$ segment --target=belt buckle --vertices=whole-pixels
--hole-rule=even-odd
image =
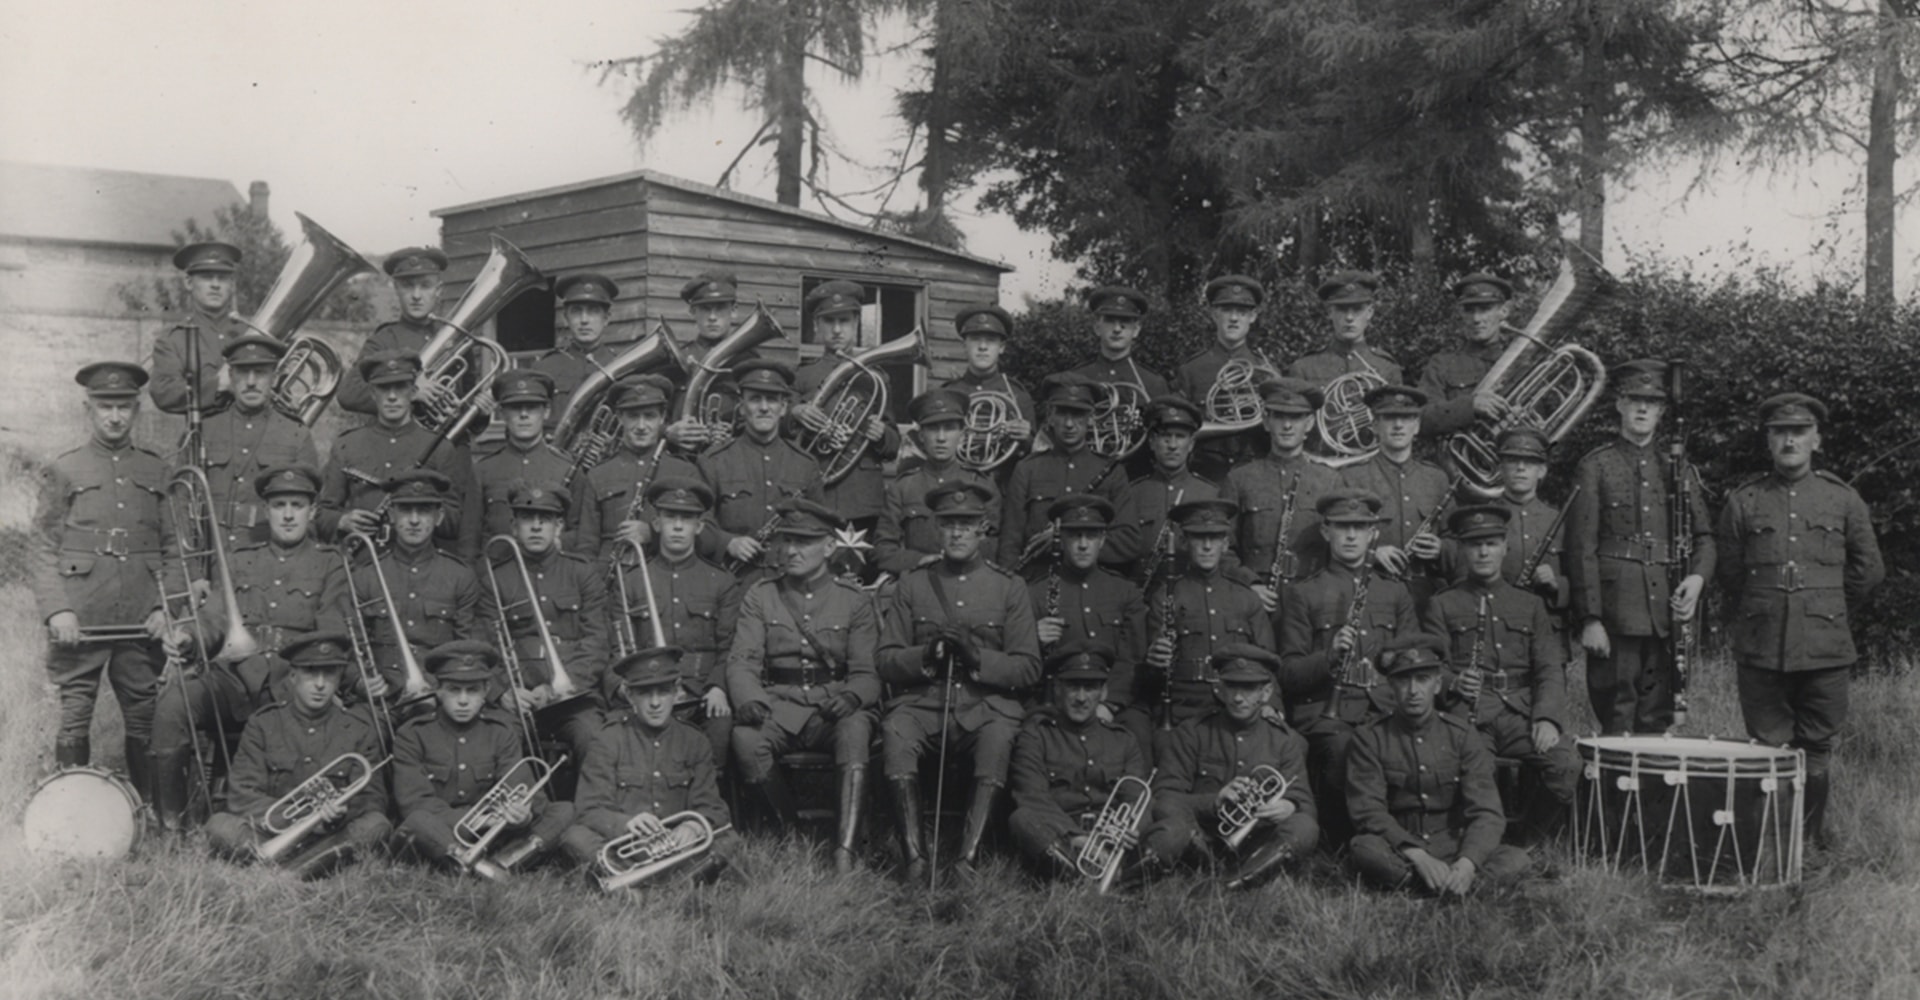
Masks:
[[[116,548],[116,539],[123,540],[130,539],[130,533],[127,529],[115,527],[106,529],[93,529],[97,535],[105,535],[105,541],[104,548],[96,544],[95,555],[108,556],[122,560],[126,559],[130,554],[130,550],[125,547],[125,541],[120,542],[120,546]]]
[[[1491,690],[1497,693],[1506,693],[1510,688],[1510,678],[1504,670],[1491,670],[1485,675],[1486,686]]]
[[[1800,590],[1800,569],[1796,561],[1790,561],[1783,565],[1783,589],[1790,592]]]

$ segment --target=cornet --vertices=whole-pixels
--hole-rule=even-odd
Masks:
[[[548,784],[556,770],[567,761],[565,754],[550,764],[536,756],[523,757],[479,800],[454,825],[454,836],[458,847],[452,857],[462,869],[471,869],[485,854],[490,845],[510,827],[506,817],[509,811],[521,806],[530,807],[541,790]]]
[[[631,832],[609,840],[600,851],[597,862],[602,874],[599,878],[600,887],[608,893],[640,884],[693,858],[704,855],[711,848],[714,838],[730,829],[730,824],[715,829],[704,816],[694,811],[683,811],[660,820],[664,828],[660,833],[647,836]],[[690,824],[698,836],[685,846],[678,846],[679,829]]]
[[[1248,775],[1250,781],[1241,783],[1239,792],[1225,798],[1218,806],[1218,834],[1230,850],[1237,850],[1251,833],[1257,822],[1256,812],[1283,797],[1292,784],[1273,767],[1261,764]]]
[[[261,818],[260,825],[272,837],[256,845],[255,852],[259,860],[275,864],[306,839],[321,822],[328,807],[348,801],[370,783],[376,771],[391,761],[391,756],[371,765],[363,755],[351,752],[341,755],[271,805]],[[336,785],[330,774],[343,766],[357,769],[359,773],[343,785]]]
[[[1151,782],[1157,773],[1157,769],[1145,779],[1125,775],[1117,781],[1095,822],[1075,862],[1076,869],[1082,876],[1095,882],[1099,893],[1107,892],[1120,867],[1126,849],[1124,840],[1128,834],[1136,833],[1147,813],[1152,799]],[[1123,798],[1123,792],[1133,786],[1138,788],[1130,800]]]

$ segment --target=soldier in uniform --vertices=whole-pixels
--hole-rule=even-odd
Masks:
[[[1269,612],[1276,611],[1282,586],[1307,578],[1327,563],[1326,545],[1318,529],[1317,505],[1320,497],[1340,487],[1340,472],[1306,456],[1304,446],[1321,402],[1319,389],[1299,380],[1276,377],[1261,385],[1265,427],[1270,440],[1267,454],[1232,470],[1222,487],[1221,497],[1240,506],[1236,545],[1240,563],[1259,576],[1254,588]],[[1288,537],[1279,537],[1285,521]]]
[[[1060,542],[1048,556],[1048,569],[1029,574],[1028,586],[1034,610],[1037,636],[1043,650],[1084,647],[1101,649],[1112,674],[1101,677],[1108,694],[1097,710],[1104,723],[1119,719],[1130,727],[1143,749],[1152,747],[1152,723],[1144,712],[1125,713],[1136,693],[1137,669],[1144,654],[1147,615],[1142,592],[1135,584],[1097,565],[1099,554],[1106,541],[1115,508],[1104,497],[1072,493],[1055,501],[1048,511],[1052,523],[1058,526]]]
[[[148,744],[161,665],[158,638],[166,624],[155,574],[175,552],[174,523],[169,513],[167,465],[159,456],[132,444],[132,431],[147,374],[134,364],[108,361],[85,365],[74,377],[88,394],[85,406],[91,433],[88,444],[60,455],[44,470],[36,511],[36,535],[40,540],[32,580],[39,616],[50,636],[45,669],[59,693],[60,717],[53,754],[59,767],[84,766],[90,762],[89,732],[103,672],[114,689],[125,724],[125,749],[130,779],[149,801]],[[90,637],[88,631],[108,630],[114,637]]]
[[[956,314],[955,325],[966,351],[967,367],[960,375],[944,384],[943,388],[956,389],[968,395],[969,399],[984,392],[1002,393],[1014,399],[1014,412],[1008,415],[1004,429],[1007,436],[1024,447],[1033,439],[1035,414],[1034,401],[1025,386],[1002,371],[1000,363],[1007,342],[1013,332],[1013,319],[1006,310],[991,304],[976,304],[962,307]],[[996,479],[1003,484],[1012,462],[1001,464]]]
[[[1097,494],[1116,500],[1119,490],[1115,462],[1099,457],[1087,447],[1088,420],[1093,406],[1091,385],[1077,375],[1052,375],[1043,388],[1052,449],[1020,459],[1008,480],[1000,514],[997,560],[1004,566],[1018,569],[1029,551],[1037,551],[1052,543],[1043,534],[1049,526],[1045,511],[1057,499],[1068,494]]]
[[[1497,755],[1516,759],[1537,778],[1544,795],[1535,795],[1523,821],[1522,842],[1540,843],[1552,834],[1572,804],[1581,764],[1566,733],[1565,650],[1553,628],[1550,614],[1539,597],[1509,583],[1504,568],[1511,510],[1502,504],[1464,506],[1451,514],[1448,527],[1463,552],[1467,580],[1435,596],[1422,613],[1422,631],[1448,640],[1447,658],[1452,668],[1451,691],[1442,698],[1443,707],[1460,715],[1479,730]]]
[[[822,383],[846,362],[857,346],[864,289],[855,282],[838,280],[823,283],[807,295],[806,308],[810,309],[815,336],[826,348],[817,359],[797,367],[793,381],[797,400],[790,406],[791,430],[796,434],[800,428],[819,434],[829,426],[829,415],[812,402]],[[881,463],[895,459],[900,451],[901,435],[878,413],[852,432],[869,442],[853,469],[837,482],[823,487],[823,503],[842,515],[853,528],[872,536],[883,507],[886,483]]]
[[[851,870],[861,808],[864,800],[874,714],[881,692],[874,661],[879,638],[872,601],[860,587],[835,577],[829,563],[834,547],[833,533],[846,522],[831,510],[804,498],[782,502],[778,528],[786,560],[784,576],[755,583],[745,591],[727,660],[726,679],[739,722],[731,734],[742,781],[758,790],[779,823],[787,829],[797,828],[798,812],[775,757],[790,750],[832,748],[839,777],[839,822],[835,853],[836,868],[843,873]]]
[[[877,568],[898,578],[917,567],[939,561],[944,546],[942,536],[926,503],[928,495],[936,488],[955,481],[992,487],[990,476],[966,468],[956,460],[968,404],[966,395],[954,389],[931,389],[911,400],[908,413],[915,424],[915,442],[925,460],[910,470],[904,470],[886,485],[882,514],[875,531],[874,555]],[[987,515],[989,524],[1001,524],[1001,499],[995,491]]]
[[[402,474],[390,481],[387,492],[393,525],[392,542],[375,565],[356,550],[349,583],[365,606],[348,611],[364,619],[377,673],[366,695],[372,698],[414,698],[423,692],[405,692],[406,671],[401,651],[403,642],[417,664],[427,650],[454,639],[480,639],[488,634],[481,618],[483,589],[469,563],[447,555],[433,544],[433,536],[445,513],[445,498],[452,485],[438,472],[422,469]],[[382,599],[382,578],[394,601],[390,609]]]
[[[729,272],[705,272],[686,282],[680,290],[681,297],[687,304],[695,325],[695,338],[682,346],[689,364],[704,362],[709,351],[733,330],[737,322],[737,278]],[[693,457],[731,438],[734,415],[740,399],[739,391],[730,378],[723,377],[715,381],[711,391],[721,396],[724,423],[710,428],[695,417],[681,420],[666,426],[664,433],[670,447],[684,457]],[[757,351],[747,351],[733,357],[732,363],[761,358]]]
[[[1670,591],[1669,461],[1657,449],[1654,437],[1667,405],[1665,362],[1646,360],[1621,365],[1613,375],[1621,421],[1618,437],[1583,456],[1576,469],[1576,493],[1568,520],[1567,553],[1571,586],[1572,618],[1582,624],[1579,640],[1586,652],[1589,697],[1602,732],[1664,733],[1673,726],[1672,657],[1668,639],[1676,625],[1692,619],[1706,577],[1713,575],[1715,556],[1713,531],[1698,484],[1689,491],[1693,534],[1693,558],[1680,587]]]
[[[1201,415],[1198,407],[1181,396],[1167,396],[1154,399],[1147,408],[1151,469],[1125,486],[1119,493],[1113,527],[1100,556],[1105,566],[1143,586],[1150,584],[1140,575],[1170,510],[1180,503],[1219,498],[1221,492],[1216,482],[1202,478],[1188,468]]]
[[[1382,519],[1372,557],[1382,571],[1405,582],[1417,605],[1423,605],[1439,585],[1443,545],[1438,534],[1437,513],[1450,502],[1455,486],[1439,467],[1412,455],[1425,398],[1418,389],[1392,384],[1370,390],[1365,396],[1379,440],[1379,452],[1367,461],[1342,469],[1344,485],[1370,492],[1382,501]]]
[[[716,765],[725,779],[734,721],[726,683],[726,656],[738,616],[742,582],[696,553],[696,541],[713,502],[712,492],[696,477],[664,475],[647,487],[645,500],[654,513],[651,528],[657,558],[651,559],[643,578],[637,559],[610,559],[625,590],[632,636],[637,647],[672,644],[683,651],[679,659],[681,686],[674,714],[679,721],[701,726],[712,741]],[[658,636],[646,596],[649,585],[660,616]],[[608,697],[617,696],[617,682],[609,678]]]
[[[363,375],[363,365],[369,358],[384,354],[410,354],[419,357],[441,326],[433,317],[440,300],[448,258],[434,247],[409,247],[394,252],[384,261],[383,269],[391,280],[400,309],[400,318],[379,325],[368,335],[353,362],[342,375],[335,399],[341,410],[371,417],[378,416],[375,393]]]
[[[1505,822],[1495,779],[1495,758],[1484,737],[1459,716],[1438,711],[1446,639],[1418,633],[1395,641],[1382,664],[1394,696],[1394,713],[1362,726],[1355,734],[1345,768],[1345,796],[1356,830],[1347,858],[1348,866],[1366,882],[1388,890],[1415,885],[1434,895],[1466,895],[1480,880],[1497,884],[1523,875],[1531,862],[1525,850],[1501,844]]]
[[[186,414],[193,394],[197,392],[197,407],[203,414],[217,411],[232,400],[232,392],[226,381],[223,358],[226,347],[249,331],[245,323],[233,313],[242,250],[228,243],[212,241],[190,244],[179,249],[172,258],[174,266],[184,273],[189,302],[186,318],[156,337],[149,367],[153,381],[146,389],[159,411],[174,414]],[[198,371],[187,371],[196,352]]]
[[[1545,475],[1551,447],[1544,434],[1532,428],[1514,428],[1503,433],[1497,442],[1503,492],[1499,502],[1511,512],[1506,534],[1506,554],[1501,576],[1542,599],[1550,610],[1556,634],[1564,630],[1563,618],[1570,592],[1570,582],[1564,571],[1564,532],[1557,529],[1561,511],[1540,497],[1537,490]],[[1443,576],[1457,584],[1468,577],[1465,561],[1449,547],[1443,560],[1452,566]],[[1540,564],[1523,581],[1520,575],[1527,561],[1538,555]]]
[[[233,405],[203,418],[201,436],[205,457],[204,471],[212,494],[213,508],[231,546],[264,535],[268,518],[265,507],[254,504],[253,485],[262,471],[284,466],[318,467],[320,463],[311,433],[302,423],[281,413],[271,405],[270,388],[275,367],[287,350],[287,344],[271,337],[249,334],[230,342],[224,350]],[[188,455],[182,462],[194,462],[196,458]]]
[[[425,657],[425,669],[435,681],[436,711],[402,727],[394,739],[392,783],[401,836],[421,854],[457,871],[468,871],[494,881],[505,880],[513,870],[555,843],[573,821],[573,804],[551,801],[544,788],[526,801],[501,802],[499,811],[507,829],[491,842],[492,856],[480,855],[467,862],[455,826],[504,779],[512,776],[516,784],[534,785],[540,773],[533,765],[521,766],[525,750],[511,718],[486,704],[490,686],[499,679],[501,656],[487,643],[460,639],[436,647]]]
[[[568,502],[565,493],[550,485],[522,485],[511,492],[512,533],[526,567],[524,577],[505,541],[487,545],[498,606],[486,609],[502,618],[521,672],[511,696],[534,715],[544,735],[565,741],[576,759],[582,759],[601,723],[601,685],[609,661],[607,577],[590,558],[561,550],[561,540]],[[557,664],[549,658],[545,638],[551,638]]]
[[[1206,349],[1183,363],[1172,378],[1172,391],[1204,407],[1223,367],[1235,361],[1252,366],[1256,385],[1267,374],[1278,374],[1278,370],[1264,354],[1250,347],[1250,335],[1267,295],[1261,283],[1245,275],[1224,275],[1207,282],[1204,295],[1215,338]],[[1215,482],[1223,481],[1231,470],[1259,454],[1260,434],[1251,428],[1245,431],[1210,438],[1200,443],[1193,461],[1198,472]]]
[[[282,647],[279,654],[291,665],[288,678],[273,691],[278,699],[256,711],[248,721],[233,762],[224,811],[211,816],[205,829],[213,853],[237,860],[250,859],[272,834],[264,824],[271,806],[312,777],[325,773],[339,789],[364,773],[338,758],[355,753],[376,768],[385,759],[373,726],[362,713],[342,707],[336,697],[352,651],[346,634],[315,632]],[[385,776],[375,772],[357,793],[319,807],[321,822],[305,840],[278,861],[304,878],[320,877],[378,847],[390,831]]]
[[[1847,715],[1849,671],[1858,658],[1850,631],[1849,613],[1884,580],[1885,569],[1866,504],[1850,486],[1832,473],[1811,468],[1821,443],[1819,424],[1829,417],[1825,403],[1803,393],[1785,393],[1768,398],[1759,408],[1773,469],[1738,486],[1729,496],[1717,525],[1721,581],[1726,590],[1739,699],[1748,734],[1758,742],[1806,751],[1805,823],[1814,844],[1825,847],[1831,757]]]
[[[610,713],[582,762],[575,802],[577,821],[562,834],[561,843],[568,856],[579,865],[592,867],[607,840],[630,833],[653,838],[670,832],[663,822],[683,812],[697,812],[716,833],[712,845],[693,877],[717,873],[736,849],[738,838],[727,828],[732,820],[720,794],[709,741],[696,729],[672,717],[679,677],[677,647],[653,647],[625,656],[613,665],[626,709]],[[670,830],[677,848],[691,846],[701,834],[690,822],[682,821]]]
[[[1097,357],[1069,371],[1092,383],[1113,386],[1122,391],[1132,386],[1132,401],[1136,408],[1134,416],[1143,422],[1136,426],[1143,431],[1146,401],[1173,393],[1171,382],[1157,372],[1141,367],[1133,356],[1149,304],[1145,295],[1133,288],[1122,286],[1103,286],[1085,292],[1085,304],[1094,317],[1093,324],[1098,351]],[[1142,449],[1125,461],[1125,475],[1130,479],[1145,473],[1149,463]]]
[[[715,558],[724,558],[743,578],[763,570],[779,573],[779,567],[768,547],[772,507],[782,499],[799,496],[819,502],[822,498],[818,463],[778,434],[792,394],[792,370],[776,361],[752,360],[734,366],[745,420],[744,433],[701,456],[696,465],[716,499],[714,519],[704,551]]]
[[[674,392],[672,382],[662,375],[652,374],[623,378],[612,391],[612,403],[621,425],[620,448],[576,481],[577,529],[574,549],[606,564],[621,540],[641,545],[651,544],[653,528],[644,505],[648,485],[669,477],[699,479],[700,473],[693,463],[667,450],[663,433],[669,403]]]
[[[562,278],[556,283],[554,292],[567,327],[568,342],[547,352],[531,364],[531,370],[544,373],[552,379],[551,404],[548,419],[565,411],[575,390],[586,377],[597,370],[605,371],[626,345],[603,342],[603,338],[619,287],[602,273],[582,272]]]
[[[1314,849],[1319,837],[1316,804],[1307,779],[1307,746],[1302,736],[1287,725],[1280,711],[1271,705],[1279,659],[1264,647],[1224,643],[1213,655],[1210,672],[1215,678],[1216,708],[1187,720],[1172,731],[1156,758],[1157,773],[1153,783],[1154,822],[1144,836],[1145,852],[1157,867],[1206,865],[1225,854],[1229,888],[1246,888],[1299,863]],[[1250,812],[1255,826],[1235,844],[1219,818],[1223,805],[1230,802]],[[1272,768],[1286,785],[1281,793],[1262,800],[1255,797],[1264,775],[1260,768]]]
[[[166,829],[180,830],[193,820],[190,771],[195,762],[193,742],[200,731],[216,737],[239,732],[253,711],[273,698],[274,687],[287,675],[280,648],[315,631],[333,633],[345,629],[346,568],[337,550],[314,539],[310,527],[321,477],[312,467],[292,466],[262,472],[251,485],[262,505],[269,538],[233,549],[228,562],[241,622],[259,650],[235,663],[222,647],[207,651],[213,670],[189,678],[183,673],[162,687],[155,710],[152,747],[156,815]],[[201,636],[224,636],[228,623],[218,601],[203,606],[209,618],[199,624]],[[169,658],[188,662],[190,637],[183,632],[167,639]]]
[[[1368,342],[1366,335],[1375,311],[1375,299],[1380,287],[1379,276],[1364,271],[1344,270],[1333,274],[1317,286],[1316,294],[1327,311],[1331,334],[1324,349],[1300,357],[1288,369],[1286,374],[1322,388],[1341,376],[1361,372],[1369,372],[1381,378],[1388,385],[1404,384],[1403,369],[1394,359]]]
[[[1466,333],[1466,341],[1459,350],[1436,353],[1427,361],[1418,385],[1428,398],[1422,416],[1422,433],[1438,438],[1469,429],[1477,419],[1493,422],[1503,419],[1510,410],[1506,400],[1495,392],[1479,390],[1481,381],[1506,349],[1508,337],[1504,324],[1510,311],[1513,288],[1508,281],[1490,273],[1476,272],[1455,281],[1451,287]]]
[[[1123,727],[1101,716],[1109,697],[1108,681],[1111,659],[1105,647],[1064,641],[1048,656],[1049,703],[1028,716],[1014,744],[1009,782],[1014,808],[1009,820],[1010,836],[1023,861],[1050,878],[1078,878],[1077,861],[1104,806],[1121,778],[1148,779],[1149,765],[1138,741]],[[1122,850],[1130,855],[1138,849],[1139,832],[1137,827],[1121,833]],[[1122,793],[1120,801],[1132,803],[1139,794]]]
[[[317,524],[322,540],[339,541],[349,530],[374,535],[381,527],[380,505],[387,481],[421,467],[434,471],[445,478],[452,515],[437,519],[436,536],[464,558],[477,557],[480,539],[480,507],[466,446],[445,440],[422,462],[437,436],[414,420],[415,381],[420,371],[419,358],[410,354],[376,354],[361,362],[361,371],[377,401],[377,421],[343,432],[335,443],[326,469]]]
[[[952,750],[972,758],[974,783],[967,810],[961,853],[963,865],[973,862],[996,796],[1006,777],[1012,743],[1024,712],[1018,696],[1041,679],[1034,619],[1024,584],[986,560],[981,551],[990,490],[972,483],[953,483],[934,490],[927,499],[944,537],[943,560],[908,573],[887,603],[882,622],[878,669],[893,693],[882,719],[884,764],[910,881],[924,875],[918,766],[922,754],[950,740]]]
[[[1228,644],[1245,643],[1272,650],[1274,643],[1272,621],[1241,570],[1227,568],[1225,560],[1238,509],[1226,500],[1185,501],[1169,514],[1181,533],[1184,560],[1172,556],[1165,564],[1168,570],[1147,592],[1147,635],[1152,638],[1144,660],[1149,670],[1136,674],[1136,696],[1122,716],[1131,729],[1141,731],[1149,712],[1158,717],[1161,734],[1153,737],[1156,756],[1165,743],[1165,731],[1207,712],[1214,702],[1213,679],[1208,672],[1215,653]]]
[[[1317,505],[1330,562],[1321,572],[1282,591],[1278,630],[1283,664],[1280,673],[1281,688],[1291,722],[1308,740],[1312,774],[1324,829],[1333,843],[1343,841],[1349,833],[1342,784],[1347,750],[1355,727],[1392,710],[1374,667],[1386,642],[1417,631],[1414,605],[1404,584],[1373,572],[1369,553],[1378,535],[1380,498],[1362,490],[1340,489],[1323,496]],[[1356,619],[1354,615],[1357,588],[1367,587]]]
[[[546,371],[519,369],[503,373],[491,385],[499,419],[507,432],[499,441],[476,448],[473,474],[481,508],[482,530],[486,539],[513,531],[513,513],[509,496],[518,487],[538,483],[564,491],[571,490],[575,469],[572,457],[547,442],[544,429],[552,409],[550,404],[556,380]],[[582,547],[582,553],[592,559],[597,553]],[[575,518],[570,516],[566,526],[571,534]]]

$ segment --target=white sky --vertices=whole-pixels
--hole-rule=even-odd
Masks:
[[[252,179],[270,182],[274,218],[290,232],[298,209],[368,254],[438,240],[432,209],[646,167],[711,184],[758,124],[730,96],[672,121],[643,155],[617,114],[623,92],[600,83],[593,62],[651,50],[653,39],[678,31],[696,0],[435,0],[295,2],[71,0],[61,5],[12,3],[0,23],[0,158],[227,178],[243,193]],[[1689,200],[1680,199],[1694,171],[1683,165],[1615,191],[1608,260],[1618,262],[1625,247],[1713,268],[1740,259],[1733,248],[1748,243],[1756,258],[1789,263],[1802,278],[1833,266],[1858,270],[1858,206],[1841,203],[1855,170],[1837,163],[1771,182],[1726,172]],[[902,130],[890,113],[893,92],[914,82],[911,55],[872,60],[860,87],[841,86],[817,63],[808,71],[839,143],[869,163],[878,163]],[[1072,269],[1051,261],[1045,234],[1023,234],[1004,218],[974,212],[972,195],[958,201],[969,250],[1018,268],[1003,283],[1006,301],[1060,292]],[[1920,211],[1906,211],[1898,255],[1901,293],[1911,294],[1920,264]],[[767,153],[757,150],[736,174],[735,189],[772,198]],[[830,186],[864,189],[872,182],[845,171]],[[904,185],[890,207],[910,208],[918,193]],[[1911,162],[1902,164],[1901,183],[1914,177]]]

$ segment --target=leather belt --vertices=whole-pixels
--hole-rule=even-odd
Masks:
[[[823,685],[834,680],[822,664],[812,659],[802,658],[800,666],[767,666],[767,682],[776,685],[795,686],[805,688]]]
[[[1597,555],[1602,558],[1611,558],[1653,565],[1663,565],[1671,562],[1670,548],[1667,539],[1645,535],[1636,537],[1609,537],[1600,539],[1597,548]]]
[[[1748,588],[1789,592],[1818,589],[1840,589],[1844,587],[1844,566],[1818,564],[1806,566],[1791,561],[1783,564],[1749,567],[1744,585]]]
[[[123,559],[131,554],[156,554],[162,551],[155,539],[148,545],[133,545],[131,531],[123,528],[102,529],[68,524],[64,526],[60,552],[80,552]],[[83,543],[92,541],[93,548],[75,548],[75,542]]]

